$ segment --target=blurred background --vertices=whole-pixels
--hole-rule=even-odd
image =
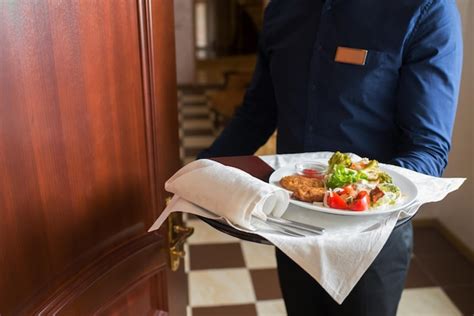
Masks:
[[[257,43],[262,26],[264,7],[267,2],[260,0],[231,0],[227,1],[211,0],[202,0],[192,1],[175,1],[175,23],[178,85],[179,91],[178,95],[180,102],[190,106],[185,106],[181,114],[185,127],[195,127],[194,131],[189,132],[189,128],[185,128],[187,137],[183,139],[184,147],[181,153],[182,161],[187,162],[193,160],[197,152],[208,146],[225,125],[241,102],[246,88],[250,81],[256,60]],[[271,154],[275,152],[274,137],[259,153]],[[207,109],[195,107],[191,106],[198,101],[206,102]]]

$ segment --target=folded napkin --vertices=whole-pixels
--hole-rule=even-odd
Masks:
[[[233,224],[251,230],[255,229],[251,223],[252,215],[266,221],[266,215],[272,215],[276,217],[281,217],[288,207],[289,201],[289,195],[285,190],[278,188],[253,177],[240,169],[226,166],[211,160],[199,160],[190,163],[181,169],[166,182],[165,187],[167,191],[225,218]]]
[[[383,247],[400,217],[414,215],[422,204],[441,200],[449,193],[459,188],[465,179],[447,179],[428,176],[398,167],[384,165],[410,178],[417,187],[418,191],[417,201],[406,210],[371,216],[340,216],[313,211],[290,204],[283,216],[285,218],[326,228],[325,235],[310,235],[303,237],[293,237],[269,231],[263,222],[250,216],[250,223],[243,221],[237,229],[257,234],[267,239],[298,264],[320,284],[337,303],[341,304],[371,264]],[[195,186],[204,186],[208,183],[201,179],[199,183],[185,189],[174,181],[173,191],[177,194],[150,229],[157,230],[171,212],[186,212],[214,219],[232,216],[231,222],[237,223],[238,218],[242,219],[242,215],[236,215],[239,211],[248,212],[252,203],[242,201],[237,197],[229,198],[235,189],[221,189],[218,194],[206,195],[206,199],[221,200],[222,207],[227,207],[224,213],[220,205],[206,201],[204,206],[201,196],[198,202],[196,194],[188,195],[188,190],[195,190]],[[333,153],[327,152],[266,156],[260,158],[275,169],[291,165],[303,161],[326,161]],[[212,177],[226,178],[219,172]],[[277,209],[274,215],[281,215],[281,209]],[[234,207],[233,203],[241,203],[239,207]],[[262,210],[263,214],[268,214],[269,210]],[[354,160],[361,158],[352,154]],[[205,166],[213,165],[206,161]],[[258,210],[253,213],[262,215]],[[266,192],[275,192],[268,188]],[[212,184],[215,179],[208,179]],[[196,167],[190,167],[193,171]],[[167,184],[167,189],[171,189]]]

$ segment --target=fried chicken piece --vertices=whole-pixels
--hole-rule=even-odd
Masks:
[[[280,181],[280,185],[286,189],[293,192],[292,198],[302,201],[307,202],[319,202],[323,201],[325,190],[323,181],[319,179],[306,177],[301,175],[285,176]]]
[[[322,202],[324,198],[325,192],[326,191],[324,187],[315,187],[304,185],[301,186],[296,189],[298,190],[293,191],[292,197],[298,200],[311,203],[316,202]]]
[[[291,176],[287,176],[283,177],[280,181],[280,185],[284,188],[293,192],[300,188],[302,187],[300,186],[307,186],[317,188],[324,187],[324,185],[323,181],[319,179],[306,177],[301,175],[295,175]]]

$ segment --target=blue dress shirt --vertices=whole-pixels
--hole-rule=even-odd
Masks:
[[[462,61],[462,39],[460,17],[454,0],[325,0],[272,0],[266,10],[255,72],[242,104],[229,124],[209,149],[201,153],[199,157],[242,155],[253,154],[277,128],[277,153],[332,151],[350,152],[384,162],[398,165],[430,175],[440,176],[447,164],[459,90]],[[365,65],[348,64],[334,61],[338,46],[368,50]]]

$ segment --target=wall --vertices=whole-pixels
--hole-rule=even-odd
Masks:
[[[195,76],[195,59],[194,36],[194,0],[174,0],[175,29],[176,45],[177,80],[179,84],[188,84],[194,82]]]
[[[473,112],[474,95],[474,2],[470,0],[461,0],[457,2],[463,19],[464,45],[464,61],[462,83],[455,128],[453,138],[453,148],[450,157],[449,165],[444,176],[451,177],[467,177],[467,180],[459,191],[447,197],[445,201],[436,205],[436,210],[439,220],[465,244],[474,252],[474,200],[473,196],[474,190],[473,154],[474,148],[474,136],[473,129],[474,111]]]

